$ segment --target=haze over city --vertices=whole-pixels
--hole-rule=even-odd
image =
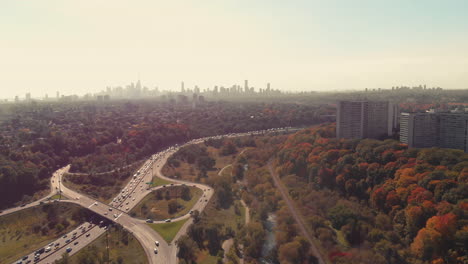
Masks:
[[[45,1],[1,1],[0,6],[0,84],[3,98],[10,98],[30,92],[33,97],[54,96],[56,91],[66,94],[81,94],[98,92],[109,86],[123,85],[139,79],[150,88],[157,86],[161,89],[178,90],[183,80],[188,88],[197,85],[202,88],[224,85],[240,84],[247,78],[253,87],[264,87],[269,81],[273,88],[288,91],[362,90],[366,88],[388,88],[398,85],[417,85],[426,83],[448,89],[468,88],[468,15],[468,3],[462,0],[438,1],[255,1],[110,1]]]

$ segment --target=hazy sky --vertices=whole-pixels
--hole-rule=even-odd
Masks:
[[[157,85],[162,89],[178,89],[182,79],[188,88],[197,84],[203,88],[218,85],[242,84],[244,79],[249,79],[251,85],[263,88],[268,81],[273,87],[288,90],[314,90],[363,89],[368,86],[388,88],[395,85],[412,85],[425,84],[450,88],[468,88],[468,0],[462,0],[277,0],[194,0],[190,1],[128,0],[0,0],[0,98],[23,96],[29,90],[33,97],[54,96],[57,90],[66,94],[102,91],[107,86],[124,85],[141,78],[143,84],[151,88]]]

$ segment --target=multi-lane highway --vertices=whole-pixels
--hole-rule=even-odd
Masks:
[[[151,182],[154,175],[172,182],[176,185],[187,185],[196,187],[202,189],[204,195],[202,199],[197,202],[191,210],[203,211],[214,192],[212,188],[206,185],[168,178],[161,173],[162,166],[167,162],[168,158],[181,148],[191,144],[197,144],[202,143],[210,138],[235,137],[245,136],[253,134],[262,134],[271,130],[264,131],[256,131],[195,139],[182,145],[176,145],[154,155],[144,163],[141,168],[115,198],[108,204],[102,203],[68,188],[62,184],[62,177],[69,169],[69,165],[56,171],[51,179],[51,195],[55,194],[57,190],[71,199],[62,201],[78,204],[112,221],[121,225],[133,234],[141,244],[144,249],[150,263],[177,263],[177,248],[175,243],[168,244],[163,238],[142,220],[130,217],[127,213],[147,195],[154,190],[165,187],[148,188],[146,183]],[[36,263],[52,263],[56,260],[61,258],[62,254],[68,249],[70,256],[105,232],[103,228],[95,227],[85,232],[91,234],[88,236],[84,233],[73,240],[67,242],[66,238],[58,239],[55,243],[60,243],[57,249],[51,250],[40,257]],[[189,214],[174,219],[171,221],[178,221],[189,218],[179,231],[174,239],[175,242],[181,235],[186,233],[188,226],[193,222]],[[25,206],[6,210],[0,215],[15,212],[22,209],[37,205],[48,197]],[[24,262],[34,259],[34,251]],[[82,232],[82,229],[77,231],[73,230],[70,234]],[[158,248],[158,252],[156,255],[153,248]],[[155,241],[159,241],[159,246],[155,246]],[[282,131],[277,128],[270,131]],[[156,221],[155,223],[164,222],[162,221]]]

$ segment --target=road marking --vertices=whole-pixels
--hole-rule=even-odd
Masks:
[[[113,220],[115,221],[119,220],[117,219],[124,213],[121,213]]]
[[[91,208],[94,204],[93,202],[88,208]]]

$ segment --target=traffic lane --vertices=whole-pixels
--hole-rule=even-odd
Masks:
[[[85,223],[79,226],[75,229],[64,235],[60,237],[51,243],[47,244],[40,248],[38,250],[43,248],[44,250],[50,246],[51,250],[47,252],[41,253],[39,258],[41,261],[35,263],[43,263],[43,260],[48,259],[50,255],[55,254],[57,250],[70,244],[80,238],[82,234],[86,235],[86,233],[93,229],[94,225],[89,222],[85,222]],[[37,250],[34,251],[27,255],[29,257],[22,263],[26,263],[28,260],[32,262],[34,261],[34,256]],[[76,239],[72,239],[75,232],[76,232]],[[85,229],[85,233],[81,232]],[[69,240],[68,242],[67,244],[67,240]],[[59,245],[58,247],[55,245]],[[45,263],[48,261],[44,262]],[[18,262],[13,262],[16,263]]]
[[[83,235],[76,239],[71,241],[70,243],[63,247],[57,250],[53,254],[39,262],[37,263],[53,263],[57,260],[61,259],[64,253],[66,253],[68,247],[72,248],[71,249],[71,250],[68,254],[71,256],[75,254],[81,249],[85,247],[100,236],[105,232],[105,230],[96,226],[96,227],[89,231]],[[89,236],[86,235],[89,234]]]
[[[147,255],[150,259],[150,263],[176,263],[175,259],[171,258],[170,254],[170,247],[161,236],[150,227],[145,224],[136,224],[127,229],[134,234],[139,234],[137,238],[143,246],[144,249]],[[155,241],[159,241],[159,246],[155,246]],[[154,252],[154,248],[157,248],[158,252],[156,255]]]

